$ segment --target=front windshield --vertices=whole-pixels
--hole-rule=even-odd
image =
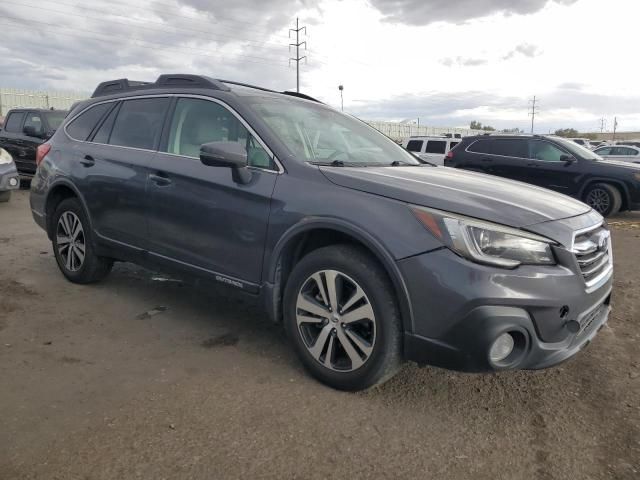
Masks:
[[[602,160],[602,158],[591,150],[578,144],[573,141],[569,140],[559,137],[553,137],[553,139],[559,143],[573,154],[581,158],[589,160]]]
[[[407,164],[412,165],[421,165],[420,161],[382,134],[364,123],[352,117],[342,114],[324,106],[306,102],[266,97],[255,97],[250,103],[255,112],[296,157],[310,163],[358,166]]]
[[[66,111],[51,111],[44,113],[50,128],[56,131],[65,118],[67,113]]]

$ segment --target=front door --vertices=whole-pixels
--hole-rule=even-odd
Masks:
[[[214,101],[196,98],[179,98],[176,102],[173,114],[159,152],[153,159],[147,183],[150,204],[149,209],[150,253],[212,274],[225,275],[224,282],[240,282],[234,285],[245,287],[244,282],[259,283],[271,200],[277,176],[272,157],[260,142],[228,108]],[[205,166],[199,159],[199,151],[202,144],[217,141],[235,141],[241,143],[247,150],[252,179],[248,184],[240,184],[233,181],[231,168]]]
[[[557,191],[564,194],[575,196],[579,194],[580,180],[580,174],[577,164],[580,160],[574,158],[571,154],[552,143],[541,139],[531,139],[529,142],[529,153],[531,168],[529,183]],[[567,161],[568,157],[574,160],[573,162]]]

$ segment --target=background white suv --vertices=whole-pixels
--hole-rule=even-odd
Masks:
[[[445,156],[451,149],[460,142],[460,138],[450,138],[442,136],[411,136],[404,140],[403,147],[420,158],[429,162],[439,165],[443,165]]]

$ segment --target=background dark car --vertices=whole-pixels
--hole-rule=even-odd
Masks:
[[[444,165],[451,167],[481,172],[521,181],[560,192],[583,201],[603,215],[608,216],[622,210],[640,210],[640,166],[622,162],[604,161],[595,153],[563,138],[551,136],[527,135],[510,136],[506,135],[486,135],[465,138],[445,158]]]
[[[36,151],[38,146],[50,138],[69,112],[62,110],[28,109],[13,109],[7,113],[3,127],[0,131],[0,148],[4,148],[13,158],[19,173],[23,179],[32,177],[36,170]]]

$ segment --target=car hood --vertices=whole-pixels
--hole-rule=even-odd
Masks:
[[[630,161],[623,161],[611,159],[606,157],[601,161],[594,162],[595,164],[604,168],[619,167],[623,169],[631,170],[636,172],[640,172],[640,164],[634,163]]]
[[[324,175],[333,183],[341,186],[414,204],[433,208],[515,227],[523,227],[584,214],[590,210],[589,206],[564,195],[545,189],[523,183],[483,174],[445,167],[418,167],[319,167]]]

